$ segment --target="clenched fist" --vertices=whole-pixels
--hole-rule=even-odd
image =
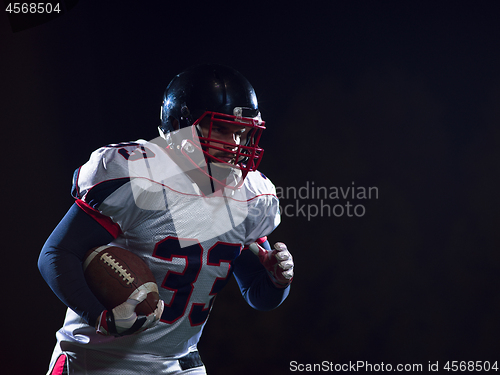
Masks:
[[[257,255],[260,261],[269,273],[272,281],[277,286],[281,288],[287,287],[292,281],[294,273],[294,265],[293,258],[287,247],[284,243],[280,242],[275,243],[274,248],[275,249],[268,251],[255,242],[248,246],[252,252]]]

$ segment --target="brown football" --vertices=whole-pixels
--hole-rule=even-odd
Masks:
[[[89,250],[85,256],[83,266],[85,278],[90,289],[101,303],[110,311],[115,307],[126,301],[131,294],[138,288],[145,289],[148,293],[146,300],[138,304],[135,311],[139,315],[147,315],[153,312],[156,308],[159,298],[158,288],[152,272],[143,260],[135,254],[129,251],[119,247],[107,245]]]

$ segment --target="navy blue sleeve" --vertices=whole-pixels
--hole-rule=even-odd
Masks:
[[[266,270],[259,261],[258,257],[246,248],[233,262],[233,269],[234,275],[243,296],[246,302],[255,309],[263,311],[271,310],[279,306],[287,297],[289,293],[290,287],[282,288],[276,287],[272,282]],[[267,241],[260,245],[268,250],[271,250],[269,243]]]
[[[94,326],[97,319],[105,308],[96,298],[88,287],[83,274],[82,261],[86,252],[92,248],[110,243],[115,238],[94,219],[74,204],[54,230],[47,240],[42,249],[38,261],[38,267],[44,279],[56,295],[70,308],[83,318],[89,325]]]

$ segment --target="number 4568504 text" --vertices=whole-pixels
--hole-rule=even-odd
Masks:
[[[42,2],[38,3],[11,3],[13,2],[7,4],[6,12],[11,13],[19,14],[20,13],[27,14],[29,13],[33,14],[53,13],[60,13],[61,11],[59,3],[53,4],[49,2],[45,3]]]

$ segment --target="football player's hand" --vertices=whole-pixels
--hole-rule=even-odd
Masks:
[[[294,265],[293,258],[286,245],[280,242],[275,243],[273,250],[269,251],[260,246],[256,242],[249,245],[249,249],[257,256],[262,264],[269,273],[272,281],[277,286],[281,288],[287,287],[292,281],[294,273]]]
[[[140,290],[132,293],[125,302],[117,306],[110,311],[106,310],[102,312],[96,324],[96,329],[98,333],[108,336],[124,336],[141,332],[156,325],[163,312],[164,304],[162,300],[159,301],[157,307],[154,312],[146,316],[142,315],[138,316],[135,311],[136,306],[141,302],[146,299],[148,293],[144,290]]]

